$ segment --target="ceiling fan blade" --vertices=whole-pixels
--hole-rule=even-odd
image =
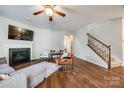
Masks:
[[[45,8],[53,8],[57,6],[58,5],[41,5]]]
[[[49,15],[49,21],[52,21],[53,20],[51,15],[50,17]]]
[[[51,5],[52,8],[56,7],[58,5]]]
[[[54,10],[54,13],[59,15],[63,17],[65,17],[65,14],[56,10]]]
[[[45,8],[47,8],[47,5],[41,5]]]
[[[45,11],[43,10],[41,11],[40,11],[33,13],[33,15],[37,15],[42,13],[43,12]]]

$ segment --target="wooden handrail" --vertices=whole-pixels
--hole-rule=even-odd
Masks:
[[[106,62],[108,63],[108,67],[110,70],[111,66],[111,46],[109,45],[107,45],[99,40],[88,33],[87,32],[88,40],[88,44],[87,45],[100,57]]]
[[[88,33],[86,34],[91,37],[105,46],[109,48],[110,46],[109,44],[109,46],[99,40]]]

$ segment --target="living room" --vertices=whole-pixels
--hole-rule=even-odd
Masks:
[[[7,84],[0,80],[0,87],[30,87],[30,88],[35,87],[39,88],[48,87],[70,88],[75,87],[118,87],[123,87],[124,83],[123,82],[124,51],[123,44],[124,21],[123,14],[124,14],[123,9],[123,5],[116,5],[118,6],[110,5],[99,5],[101,6],[93,5],[95,6],[89,5],[86,6],[82,5],[59,5],[61,6],[53,5],[16,5],[18,6],[12,5],[1,5],[0,10],[1,14],[0,15],[0,58],[5,58],[8,65],[15,67],[10,63],[15,61],[13,59],[11,62],[11,51],[17,51],[17,49],[29,49],[29,54],[28,65],[24,63],[19,65],[16,68],[20,70],[16,70],[11,74],[14,75],[20,72],[25,72],[27,76],[26,76],[21,73],[18,78],[18,82],[22,86],[18,86],[14,83],[11,82],[15,80],[13,80]],[[45,50],[66,51],[73,54],[73,69],[70,69],[69,65],[65,64],[59,65],[60,62],[57,60],[58,56],[52,61],[45,60],[41,62],[41,55]],[[42,9],[52,8],[55,11],[61,11],[56,13],[51,19],[47,13],[42,13],[41,10]],[[29,40],[19,39],[22,38],[20,33],[24,31],[23,30],[31,32],[32,37],[28,38]],[[18,36],[13,38],[10,33],[12,29],[18,30]],[[11,76],[7,76],[8,80],[10,80]],[[65,61],[71,59],[71,57],[64,60]],[[35,14],[40,11],[40,14],[38,15]],[[115,81],[111,80],[114,76]],[[33,62],[39,62],[34,64]],[[90,72],[94,70],[94,73]],[[57,67],[54,69],[52,68]]]
[[[46,23],[47,26],[45,27],[37,27],[28,25],[25,23],[18,21],[14,21],[16,20],[6,17],[5,16],[7,12],[8,14],[7,10],[4,16],[3,15],[4,13],[1,15],[0,19],[1,23],[0,24],[1,26],[0,31],[1,29],[0,40],[1,44],[0,45],[0,50],[1,50],[0,54],[0,58],[5,58],[8,64],[13,67],[14,65],[15,67],[15,68],[19,69],[18,66],[19,64],[25,65],[22,63],[30,62],[31,59],[32,60],[39,60],[40,58],[41,53],[45,50],[56,50],[54,51],[64,50],[64,39],[65,35],[66,37],[73,36],[73,32],[70,32],[62,30],[57,30],[58,28],[57,29],[52,27],[53,24],[49,23],[49,21],[50,20],[46,19],[43,20],[47,20]],[[16,31],[16,32],[22,30],[22,31],[24,30],[28,32],[28,31],[32,31],[33,33],[31,40],[20,40],[19,35],[18,37],[19,33],[16,38],[11,36],[10,35],[15,34],[17,33],[12,34],[13,29],[17,30]],[[29,49],[29,53],[26,54],[28,54],[28,59],[25,60],[21,59],[20,63],[17,61],[14,62],[14,61],[17,57],[19,58],[22,56],[19,53],[20,51],[24,51],[25,49]],[[4,5],[6,6],[1,6],[2,11],[5,12],[6,11],[3,11],[6,8],[11,8],[16,9],[14,8],[20,7],[23,11],[23,7],[27,7],[25,6],[8,6]],[[30,20],[26,18],[25,21],[26,22],[30,23]],[[29,7],[34,7],[36,10],[36,6],[26,6]],[[18,56],[14,57],[15,53],[15,52],[19,52],[15,54]],[[23,57],[25,58],[25,56],[27,57],[25,54]],[[10,87],[15,87],[11,85],[13,84],[9,84],[12,86]],[[6,87],[2,85],[1,87]],[[24,52],[21,54],[25,53],[27,52]],[[38,18],[34,16],[33,16],[33,17]],[[7,84],[6,88],[8,86]],[[17,14],[19,14],[18,12]],[[28,63],[30,64],[32,63]],[[30,87],[32,87],[31,85]]]
[[[38,29],[34,27],[28,26],[24,24],[14,21],[13,20],[1,17],[0,19],[1,21],[0,26],[1,24],[1,32],[0,36],[1,40],[0,38],[1,43],[0,50],[1,50],[0,57],[7,57],[5,58],[9,59],[8,54],[8,48],[15,48],[13,47],[20,48],[31,48],[31,59],[35,59],[39,58],[39,57],[41,53],[44,49],[64,49],[64,35],[69,35],[73,34],[73,33],[65,31],[57,31],[50,29]],[[34,31],[33,41],[24,41],[8,39],[8,27],[10,24],[16,26],[20,27],[21,28],[29,29]],[[6,46],[6,50],[5,48]]]

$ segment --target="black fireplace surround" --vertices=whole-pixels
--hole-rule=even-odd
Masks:
[[[13,66],[21,64],[28,62],[30,62],[30,48],[10,48],[9,51],[9,60],[10,66]]]

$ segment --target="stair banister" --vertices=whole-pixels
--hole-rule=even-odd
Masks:
[[[111,45],[108,45],[99,40],[93,36],[88,33],[87,34],[88,38],[88,42],[87,45],[100,57],[108,64],[108,69],[111,69]]]

